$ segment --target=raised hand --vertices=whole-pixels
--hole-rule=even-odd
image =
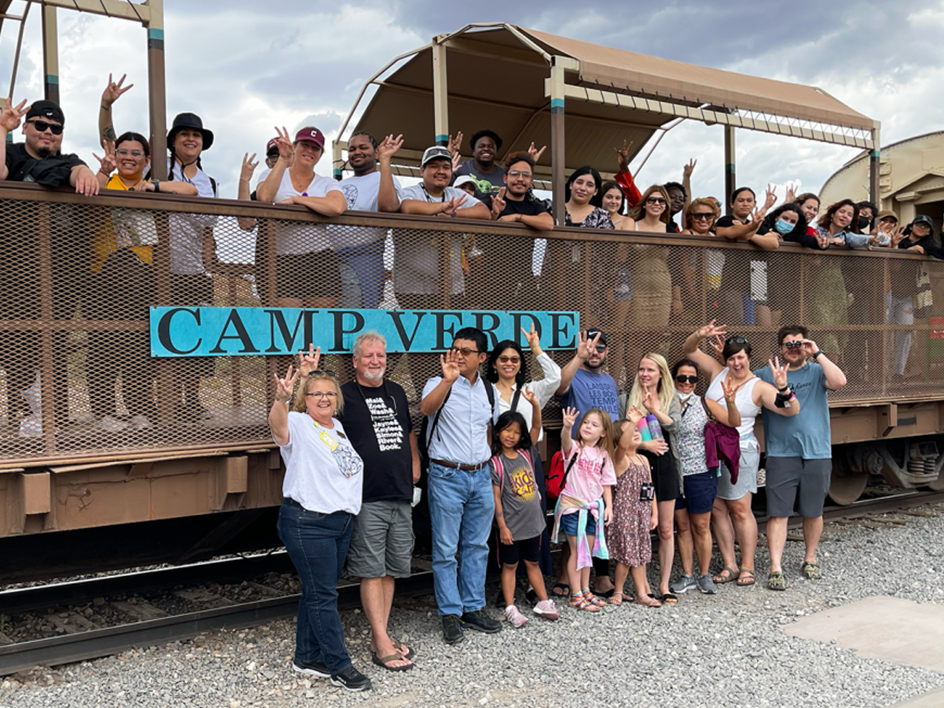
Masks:
[[[253,153],[250,157],[249,153],[245,153],[242,161],[240,179],[248,182],[252,176],[259,163],[256,159],[256,153]]]
[[[642,404],[650,413],[655,413],[661,410],[661,401],[658,395],[651,389],[649,385],[644,385],[644,394]]]
[[[526,331],[521,327],[521,331],[524,335],[531,352],[536,356],[540,355],[542,352],[540,345],[540,338],[535,328],[534,322],[531,325],[530,331]]]
[[[809,356],[811,356],[820,350],[815,341],[808,339],[802,339],[803,349],[803,353]]]
[[[527,388],[521,388],[521,396],[526,400],[533,406],[539,406],[539,402],[537,397],[534,392]]]
[[[113,81],[112,74],[109,74],[108,83],[102,94],[102,105],[109,107],[122,95],[132,88],[135,84],[130,84],[122,89],[122,85],[126,77],[124,73],[117,83]]]
[[[443,378],[447,383],[451,383],[457,380],[460,374],[460,368],[458,363],[459,353],[452,349],[448,349],[444,355],[440,355],[440,360]]]
[[[502,187],[497,194],[492,196],[492,206],[491,211],[493,220],[497,220],[506,206],[505,196],[506,192],[506,188]]]
[[[597,333],[593,338],[588,340],[586,333],[582,331],[579,335],[579,342],[577,351],[577,355],[582,361],[586,361],[592,354],[595,350],[601,334]]]
[[[693,171],[698,161],[691,159],[688,164],[683,166],[683,178],[690,178]]]
[[[628,409],[626,413],[626,420],[630,422],[635,427],[641,419],[645,417],[644,413],[634,406]]]
[[[614,147],[614,151],[617,153],[618,173],[628,172],[629,154],[634,141],[627,141],[624,139],[622,148]]]
[[[729,406],[729,407],[734,404],[737,391],[744,385],[743,383],[735,386],[733,382],[729,377],[725,377],[721,382],[724,397]]]
[[[715,325],[716,321],[714,318],[706,325],[695,332],[701,340],[707,339],[718,336],[723,337],[726,333],[726,325]]]
[[[447,146],[450,151],[454,156],[460,153],[463,137],[463,133],[459,130],[454,137],[451,134],[449,137]]]
[[[787,384],[787,372],[788,366],[785,360],[782,366],[779,361],[779,357],[775,357],[772,361],[768,359],[768,364],[771,370],[775,384],[778,389],[784,388]]]
[[[103,141],[104,154],[101,158],[93,152],[93,157],[100,162],[100,171],[106,175],[110,175],[117,167],[115,152],[115,144],[110,141]]]
[[[280,159],[284,159],[290,162],[294,155],[294,146],[287,128],[283,126],[280,130],[277,126],[275,129],[277,136],[276,140],[279,150]]]
[[[776,189],[772,184],[768,184],[765,203],[763,209],[764,214],[776,203],[777,199],[776,193]]]
[[[824,236],[817,232],[815,236],[820,249],[825,250],[829,248],[830,242],[828,237]]]
[[[568,430],[572,429],[580,412],[575,407],[569,407],[562,410],[563,428]]]
[[[379,161],[389,161],[398,151],[402,146],[404,142],[402,134],[395,137],[392,134],[385,137],[377,149],[377,156]]]
[[[452,156],[452,160],[451,165],[453,173],[460,167],[462,160],[460,152],[455,152]]]
[[[900,242],[906,238],[904,231],[906,227],[904,226],[899,226],[894,230],[890,236],[891,238],[891,245],[893,248],[897,248]]]
[[[546,145],[538,150],[535,148],[535,144],[532,142],[529,147],[528,152],[533,159],[537,163],[547,147]]]
[[[28,111],[26,98],[14,107],[11,107],[9,99],[5,99],[2,111],[0,111],[0,128],[4,129],[7,133],[11,133],[19,127],[23,117]]]
[[[792,183],[787,185],[787,187],[784,200],[785,200],[785,203],[790,204],[794,203],[796,199],[795,189]]]
[[[467,201],[468,197],[467,195],[463,195],[442,202],[442,208],[441,213],[442,215],[451,216],[455,215],[456,211]]]
[[[285,377],[280,379],[277,374],[273,374],[277,384],[276,399],[282,403],[287,403],[292,397],[294,391],[294,387],[299,375],[298,370],[293,374],[293,368],[291,364],[288,367]]]
[[[313,343],[310,343],[308,352],[299,351],[299,372],[306,377],[310,372],[318,370],[320,359],[320,346],[316,348]]]

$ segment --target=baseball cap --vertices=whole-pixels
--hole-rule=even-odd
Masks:
[[[323,149],[325,144],[325,138],[321,131],[316,128],[311,127],[307,127],[298,131],[293,141],[296,143],[303,141],[313,142]]]
[[[890,210],[884,210],[879,212],[876,220],[880,221],[887,218],[895,219],[896,223],[899,219],[897,215],[894,211]]]
[[[441,146],[433,146],[426,149],[424,152],[421,163],[421,167],[425,167],[426,164],[432,160],[437,159],[448,159],[451,164],[452,155],[448,148]]]
[[[265,154],[268,156],[274,152],[278,154],[279,150],[277,139],[274,138],[269,140],[266,146]]]
[[[477,182],[472,175],[463,175],[457,179],[453,185],[455,188],[459,188],[464,185],[469,184],[473,185],[473,187],[477,187]]]
[[[586,334],[588,341],[593,339],[597,335],[599,334],[599,339],[598,343],[601,344],[607,345],[608,343],[606,335],[602,330],[596,328],[586,329]]]
[[[919,215],[912,221],[912,226],[919,224],[924,224],[933,229],[933,224],[932,220],[929,216],[925,215]]]
[[[46,100],[41,100],[33,103],[30,107],[26,116],[26,120],[37,117],[45,118],[57,121],[64,126],[64,115],[59,105],[52,101]]]

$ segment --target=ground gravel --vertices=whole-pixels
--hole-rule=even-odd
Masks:
[[[563,609],[560,622],[548,623],[534,617],[525,628],[488,636],[471,634],[455,648],[443,645],[432,598],[403,598],[392,617],[393,632],[417,650],[416,670],[394,675],[369,664],[367,623],[359,611],[344,612],[343,619],[354,662],[374,680],[374,690],[363,694],[349,694],[325,681],[299,679],[291,670],[295,623],[285,621],[249,630],[217,634],[71,666],[33,671],[0,681],[0,705],[12,708],[120,706],[219,706],[223,708],[346,705],[403,707],[500,705],[505,706],[681,706],[883,708],[944,685],[944,675],[860,657],[850,651],[789,636],[780,630],[801,616],[883,593],[923,603],[944,603],[944,518],[901,517],[907,525],[876,529],[828,524],[820,554],[825,576],[819,583],[799,579],[803,543],[788,542],[784,560],[789,589],[777,594],[763,588],[767,561],[763,539],[758,554],[758,585],[752,588],[721,586],[716,597],[687,593],[676,608],[609,607],[600,617]]]

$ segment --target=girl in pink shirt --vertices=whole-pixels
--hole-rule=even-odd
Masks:
[[[584,415],[575,441],[571,431],[579,413],[574,407],[563,410],[562,453],[566,474],[566,480],[555,510],[554,539],[562,530],[566,537],[570,552],[567,560],[571,594],[570,603],[572,608],[596,613],[606,602],[589,591],[590,570],[592,566],[591,556],[609,558],[603,529],[611,521],[612,488],[617,482],[611,458],[613,446],[613,425],[608,412],[593,408]]]

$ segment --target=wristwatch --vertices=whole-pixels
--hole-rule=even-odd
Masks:
[[[811,355],[811,359],[814,361],[822,354],[822,350],[817,350],[816,352]]]
[[[154,192],[159,193],[160,191],[160,181],[157,179],[152,179],[151,182],[154,187]]]

